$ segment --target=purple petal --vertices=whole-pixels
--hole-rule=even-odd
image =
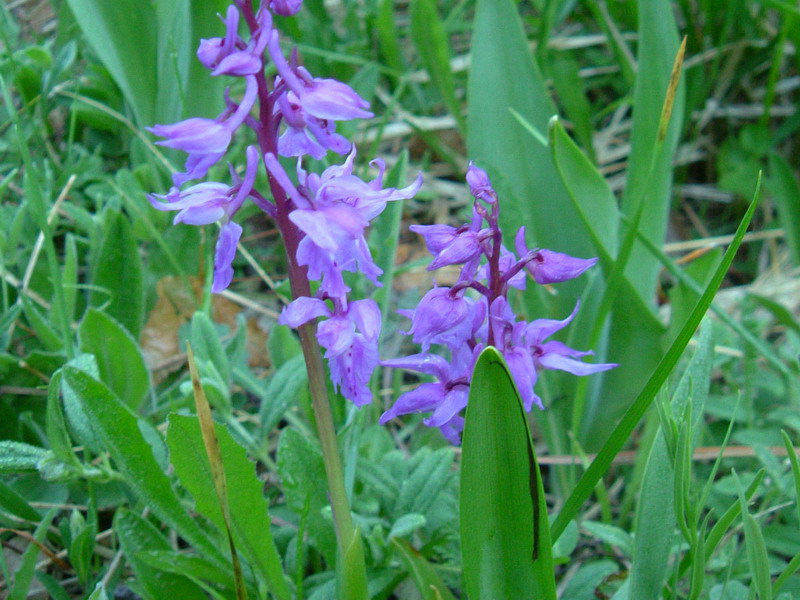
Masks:
[[[598,258],[584,259],[575,258],[562,253],[541,249],[526,266],[533,276],[536,282],[542,284],[557,283],[576,278],[593,265],[597,263]]]
[[[344,317],[336,317],[336,316],[319,323],[317,330],[317,338],[321,346],[327,350],[324,357],[329,358],[337,356],[348,350],[352,344],[354,339],[355,331],[353,322]]]
[[[528,324],[525,334],[526,340],[529,345],[534,345],[539,344],[545,339],[567,326],[573,319],[579,309],[580,301],[578,301],[571,314],[563,320],[541,319],[535,320]]]
[[[383,413],[379,420],[379,424],[384,424],[393,418],[403,415],[413,413],[427,412],[432,410],[444,400],[444,388],[441,384],[435,383],[424,383],[413,390],[402,394],[391,408]]]
[[[456,228],[448,225],[439,224],[437,225],[411,225],[408,229],[422,236],[429,252],[434,255],[438,255],[443,249],[453,242],[456,237]]]
[[[278,323],[294,328],[296,328],[313,319],[323,316],[330,316],[331,312],[325,302],[321,299],[301,296],[290,303],[282,312],[278,320]]]
[[[357,406],[368,404],[372,401],[372,394],[369,387],[369,382],[374,369],[378,363],[377,341],[365,341],[361,335],[355,334],[353,343],[348,350],[337,356],[330,359],[329,364],[331,378],[335,388],[339,389],[344,397],[352,401]]]
[[[227,215],[225,209],[221,204],[217,204],[209,202],[195,206],[189,207],[179,212],[174,219],[173,224],[184,223],[190,225],[207,225],[218,221]]]
[[[297,127],[288,126],[278,141],[278,152],[281,156],[290,157],[299,157],[307,154],[318,160],[323,159],[328,149],[310,137],[307,131],[304,127],[299,128]]]
[[[320,119],[343,120],[371,118],[374,114],[366,110],[370,104],[358,95],[354,90],[344,83],[331,79],[316,78],[310,86],[306,87],[300,95],[301,105],[307,113]]]
[[[186,160],[183,173],[175,173],[172,177],[174,185],[179,187],[188,181],[205,177],[209,169],[219,161],[225,153],[223,152],[205,154],[201,153],[190,153]]]
[[[157,125],[147,129],[155,135],[166,138],[156,144],[181,150],[188,153],[210,154],[225,152],[231,140],[231,131],[223,124],[211,119],[201,118],[192,118],[170,125]]]
[[[543,367],[547,369],[566,371],[574,375],[583,376],[592,374],[608,370],[617,367],[617,364],[607,363],[594,364],[586,363],[554,353],[549,353],[538,357],[538,363]]]
[[[290,16],[296,14],[302,5],[302,0],[270,0],[269,5],[270,9],[274,11],[277,14],[284,16]]]
[[[428,270],[434,270],[444,266],[465,263],[482,252],[482,246],[476,232],[466,231],[456,236],[451,243],[444,247],[428,267]]]
[[[436,376],[441,381],[445,382],[448,378],[450,368],[448,362],[441,356],[430,353],[417,353],[409,356],[381,361],[381,365],[389,367],[412,370]]]
[[[534,362],[529,351],[525,348],[517,347],[503,353],[506,360],[522,400],[525,410],[529,412],[535,402],[542,408],[541,401],[536,402],[537,398],[533,391],[537,378]]]
[[[381,313],[380,309],[375,301],[370,299],[362,299],[350,303],[348,310],[348,317],[355,323],[359,330],[367,340],[374,340],[378,338],[381,328]]]
[[[448,422],[440,426],[439,428],[443,436],[451,443],[455,445],[461,445],[461,433],[464,427],[464,418],[458,415],[456,415]]]
[[[223,58],[212,72],[213,76],[225,75],[234,76],[239,76],[252,75],[258,73],[263,67],[261,56],[252,53],[248,50],[234,52]]]
[[[497,197],[487,173],[482,169],[478,167],[477,168],[471,160],[466,175],[466,180],[470,187],[471,192],[474,197],[483,200],[488,203],[494,203]]]
[[[233,272],[232,263],[235,256],[238,242],[242,232],[242,228],[237,223],[230,221],[222,226],[215,250],[214,275],[212,289],[212,293],[219,293],[229,286],[233,276]]]
[[[468,386],[459,385],[450,390],[436,408],[431,416],[424,420],[425,425],[432,427],[439,427],[448,422],[464,408],[467,406],[468,398]]]

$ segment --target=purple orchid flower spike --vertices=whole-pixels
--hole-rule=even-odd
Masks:
[[[412,412],[433,412],[423,423],[439,427],[445,437],[453,443],[458,443],[463,422],[459,412],[466,406],[472,365],[464,372],[466,353],[471,352],[473,357],[486,345],[493,345],[503,354],[527,412],[535,405],[542,409],[545,405],[534,389],[542,369],[557,369],[577,375],[588,375],[617,367],[612,363],[590,364],[578,359],[591,354],[570,348],[561,342],[547,339],[571,322],[578,308],[564,320],[539,319],[529,323],[518,319],[507,300],[509,288],[525,289],[527,271],[538,284],[557,283],[577,277],[596,263],[597,259],[579,259],[560,253],[542,249],[530,250],[525,243],[525,230],[521,227],[515,239],[516,255],[503,245],[499,221],[499,199],[486,172],[470,163],[466,178],[474,198],[472,222],[457,228],[446,225],[415,225],[410,228],[421,235],[434,259],[429,268],[433,270],[446,265],[463,264],[457,283],[451,288],[435,287],[424,295],[415,310],[398,311],[412,320],[412,326],[406,334],[423,347],[424,354],[382,362],[386,366],[416,370],[436,377],[439,382],[426,382],[399,397],[395,405],[382,416],[381,422]],[[443,345],[452,356],[452,362],[427,351],[433,343]],[[481,295],[477,301],[466,293]]]

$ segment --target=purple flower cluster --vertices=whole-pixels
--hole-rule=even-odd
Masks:
[[[421,178],[403,189],[383,188],[384,163],[379,159],[372,162],[379,175],[367,183],[353,173],[355,147],[336,131],[336,121],[370,118],[369,104],[345,83],[313,76],[298,63],[296,51],[287,59],[281,51],[278,31],[273,27],[273,13],[285,16],[296,14],[303,0],[264,0],[256,11],[251,0],[235,0],[224,16],[225,36],[202,40],[196,55],[213,76],[229,76],[244,79],[244,93],[237,103],[225,91],[226,108],[216,119],[192,118],[170,125],[156,125],[148,130],[164,139],[157,144],[187,152],[184,171],[174,174],[168,194],[147,196],[156,209],[177,212],[174,222],[195,225],[221,224],[216,249],[212,292],[220,292],[229,286],[233,275],[232,264],[243,228],[232,220],[248,198],[277,222],[289,256],[289,274],[295,298],[278,321],[295,328],[322,318],[316,329],[317,340],[326,352],[334,385],[358,406],[371,402],[368,381],[379,360],[377,345],[381,324],[380,311],[373,300],[349,301],[343,271],[360,272],[378,286],[381,273],[371,256],[363,233],[371,221],[382,212],[388,202],[412,197],[421,186]],[[232,184],[207,182],[180,188],[189,181],[200,179],[225,156],[234,136],[243,127],[252,129],[259,145],[248,147],[243,178],[230,166]],[[347,157],[343,165],[329,167],[322,174],[308,173],[303,167],[303,157],[323,158],[329,150]],[[254,188],[261,162],[266,170],[270,194],[265,196]],[[296,184],[280,164],[278,156],[297,158]],[[269,59],[277,72],[274,78],[265,77],[265,67]],[[241,19],[250,31],[249,40],[239,36]],[[308,279],[320,282],[317,293],[312,295]]]
[[[466,178],[474,198],[472,222],[457,228],[445,225],[415,226],[410,228],[422,236],[433,258],[429,271],[448,265],[462,265],[458,281],[451,287],[435,287],[425,294],[415,309],[401,312],[412,321],[408,333],[424,352],[402,358],[382,361],[385,366],[407,369],[435,377],[437,381],[426,383],[400,396],[392,407],[381,416],[381,424],[403,414],[428,412],[433,413],[423,421],[426,425],[439,428],[448,441],[459,443],[464,421],[460,413],[467,405],[470,381],[474,364],[481,350],[488,345],[494,346],[504,355],[526,410],[530,411],[533,405],[543,408],[542,399],[533,391],[541,369],[555,369],[578,375],[587,375],[615,368],[615,364],[590,364],[577,359],[593,353],[575,350],[558,341],[546,339],[568,325],[577,313],[578,305],[568,317],[562,320],[540,319],[529,322],[518,320],[507,300],[509,287],[525,289],[527,272],[538,284],[556,283],[575,278],[596,263],[598,259],[581,259],[544,249],[530,249],[525,243],[525,228],[520,228],[515,238],[515,253],[503,246],[499,224],[499,202],[487,173],[470,163]],[[449,350],[450,360],[429,351],[433,344]]]

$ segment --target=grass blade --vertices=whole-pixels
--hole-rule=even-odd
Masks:
[[[621,450],[676,364],[693,334],[699,325],[731,264],[753,217],[760,198],[760,178],[754,197],[718,267],[691,314],[654,372],[634,402],[614,429],[596,458],[584,473],[573,491],[568,498],[552,526],[552,535],[554,540],[558,539],[568,523],[578,512],[583,503],[590,497],[595,485],[608,469],[617,453]]]

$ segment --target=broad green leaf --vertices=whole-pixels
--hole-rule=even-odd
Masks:
[[[156,117],[157,74],[156,69],[156,42],[157,30],[153,5],[135,0],[116,0],[112,2],[101,0],[66,0],[82,31],[102,62],[112,75],[132,108],[138,122],[141,126],[154,124]]]
[[[80,370],[67,366],[63,370],[64,379],[80,401],[92,427],[96,431],[127,483],[155,515],[176,529],[179,534],[198,550],[203,552],[215,562],[224,563],[224,559],[214,540],[193,521],[172,488],[169,479],[159,466],[150,447],[143,436],[136,415],[107,387]]]
[[[402,483],[395,507],[395,511],[400,514],[413,513],[425,514],[439,494],[447,485],[453,461],[453,453],[451,448],[444,447],[432,452],[419,451],[415,458],[421,459],[410,471],[407,478]]]
[[[433,567],[425,558],[405,540],[393,538],[392,543],[405,567],[414,582],[422,600],[455,600],[454,596],[445,585]]]
[[[47,438],[55,457],[64,462],[77,464],[78,460],[72,448],[71,441],[67,430],[59,394],[61,390],[61,372],[59,371],[54,374],[49,383],[46,417],[46,428]]]
[[[288,326],[275,324],[270,331],[269,337],[267,341],[267,345],[270,359],[274,368],[278,369],[295,356],[302,355],[302,350],[296,334]]]
[[[542,482],[536,461],[525,412],[510,374],[501,354],[489,346],[481,354],[476,364],[471,384],[463,437],[460,496],[460,521],[463,570],[466,593],[471,600],[506,598],[556,599],[556,595],[547,510]]]
[[[150,387],[148,370],[136,340],[121,325],[108,315],[95,309],[89,309],[79,327],[78,334],[81,351],[92,355],[96,358],[101,380],[131,409],[136,410],[141,406],[147,395]]]
[[[596,252],[606,254],[611,259],[616,259],[619,243],[619,212],[616,199],[613,192],[603,176],[569,136],[558,119],[554,118],[550,122],[548,130],[549,134],[550,148],[556,168],[590,236]]]
[[[267,504],[262,492],[263,484],[256,475],[255,466],[247,457],[245,450],[233,438],[225,426],[217,424],[215,428],[225,473],[232,530],[237,547],[278,598],[289,598],[290,594],[283,578],[281,563],[272,539]],[[197,417],[170,414],[167,439],[171,461],[182,484],[192,495],[197,510],[215,524],[221,533],[226,529],[222,513],[213,482],[212,472]]]
[[[563,600],[593,600],[597,597],[595,593],[602,581],[610,575],[618,571],[619,567],[611,560],[604,559],[593,562],[588,562],[583,564],[569,581],[562,596]]]
[[[618,548],[626,557],[632,557],[634,548],[633,537],[630,533],[615,525],[594,521],[585,521],[580,526],[596,538],[609,545]]]
[[[464,125],[460,103],[456,97],[454,80],[450,65],[450,56],[448,39],[444,24],[437,10],[437,2],[433,0],[412,0],[410,8],[410,24],[411,36],[417,51],[434,84],[443,98],[446,106],[459,124],[459,128],[463,133]]]
[[[35,522],[40,521],[41,515],[29,505],[27,500],[17,492],[0,479],[0,508],[20,518]]]
[[[99,452],[101,444],[97,432],[93,430],[92,426],[86,414],[81,400],[62,377],[60,378],[63,397],[66,420],[75,439],[93,453]],[[68,362],[67,365],[83,371],[96,380],[101,379],[96,358],[91,354],[80,354]]]
[[[138,555],[139,560],[155,569],[184,576],[196,582],[201,581],[208,581],[220,586],[231,586],[232,580],[229,566],[222,567],[199,556],[177,553],[173,549],[168,550],[139,550]],[[234,593],[231,587],[231,595]]]
[[[261,403],[259,414],[260,430],[261,436],[265,438],[278,423],[288,408],[297,401],[299,395],[308,393],[308,380],[305,360],[302,354],[297,354],[281,365],[269,380],[260,395]]]
[[[128,563],[134,571],[137,581],[147,593],[148,600],[160,600],[164,598],[202,598],[202,590],[188,578],[155,568],[141,559],[139,553],[143,551],[161,551],[167,553],[176,553],[165,538],[151,522],[122,507],[114,515],[113,528]]]
[[[393,524],[389,534],[389,538],[398,537],[403,537],[412,533],[418,529],[425,526],[426,522],[424,515],[417,513],[409,513],[402,516]]]
[[[631,219],[637,212],[641,203],[645,203],[639,229],[645,237],[657,245],[661,245],[666,232],[671,195],[672,159],[677,144],[683,110],[683,90],[679,87],[665,139],[660,137],[659,126],[675,58],[679,48],[677,29],[673,16],[672,5],[668,0],[637,0],[638,26],[638,41],[636,82],[633,101],[633,123],[627,180],[622,202],[623,212]],[[655,308],[654,297],[656,279],[660,265],[644,248],[636,246],[625,270],[635,288],[647,304]]]
[[[225,533],[228,540],[232,563],[234,582],[237,600],[247,600],[247,592],[238,552],[234,537],[228,493],[227,479],[225,471],[218,437],[215,431],[215,425],[211,414],[211,410],[201,382],[191,345],[187,343],[187,355],[190,372],[196,411],[201,433],[201,437],[209,467],[217,502],[222,518]]]
[[[143,275],[138,243],[134,236],[129,218],[125,213],[108,209],[104,212],[102,241],[96,252],[92,267],[92,288],[88,304],[95,308],[104,307],[104,312],[123,326],[134,339],[138,338],[144,322],[144,304]]]
[[[64,345],[60,337],[59,332],[55,330],[36,306],[27,296],[22,296],[21,300],[24,312],[29,324],[45,350],[55,352],[61,350]]]

